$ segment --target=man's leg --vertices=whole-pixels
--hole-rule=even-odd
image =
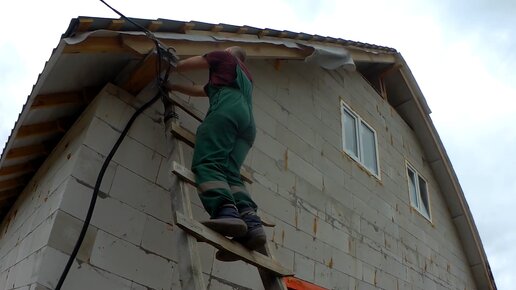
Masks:
[[[241,217],[246,222],[248,230],[244,236],[232,239],[240,243],[249,249],[254,250],[262,248],[266,242],[266,235],[262,225],[261,220],[256,214],[257,206],[247,191],[244,184],[241,179],[240,174],[240,169],[250,148],[250,142],[243,139],[237,138],[234,150],[230,154],[229,165],[227,175],[228,181]],[[222,251],[218,251],[216,255],[216,259],[223,261],[234,261],[238,260],[238,257],[228,252]]]
[[[192,170],[195,174],[200,198],[206,211],[210,214],[211,219],[203,224],[224,235],[231,236],[240,236],[246,233],[247,227],[240,217],[237,209],[236,204],[226,177],[226,171],[229,155],[233,148],[236,141],[236,129],[233,125],[233,122],[224,115],[214,112],[208,115],[197,131],[196,138],[196,143],[192,165]]]

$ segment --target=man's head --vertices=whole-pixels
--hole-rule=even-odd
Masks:
[[[238,58],[243,62],[245,62],[246,58],[246,53],[244,49],[238,46],[233,46],[225,49],[225,51],[229,52],[229,53]]]

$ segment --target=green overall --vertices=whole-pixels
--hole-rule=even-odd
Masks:
[[[257,207],[250,197],[240,176],[240,169],[255,139],[256,129],[252,112],[252,83],[237,64],[236,87],[207,85],[206,91],[209,97],[210,107],[204,121],[198,128],[196,134],[196,144],[192,164],[192,170],[196,176],[196,182],[202,203],[210,216],[214,217],[218,208],[225,204],[235,204],[239,210],[251,207],[256,211]]]

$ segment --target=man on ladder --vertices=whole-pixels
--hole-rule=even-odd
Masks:
[[[197,128],[192,170],[196,176],[196,183],[203,206],[212,218],[203,224],[225,236],[230,237],[252,251],[262,248],[266,242],[266,236],[260,219],[256,214],[257,206],[248,193],[240,176],[240,169],[255,139],[256,131],[252,110],[252,77],[244,63],[246,56],[245,50],[240,47],[234,46],[221,51],[216,51],[200,56],[196,56],[180,61],[175,69],[179,72],[201,69],[209,69],[209,82],[205,85],[183,85],[168,83],[167,88],[172,91],[177,91],[192,96],[209,97],[210,108],[202,124]],[[216,256],[218,260],[231,261],[237,259],[233,254],[219,251]]]

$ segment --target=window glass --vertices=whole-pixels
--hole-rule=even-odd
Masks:
[[[344,136],[345,148],[347,152],[357,157],[358,157],[357,135],[356,118],[352,115],[346,110],[344,108],[343,113]]]
[[[409,168],[408,167],[409,185],[409,190],[411,205],[416,208],[418,208],[418,203],[416,181],[415,173]]]
[[[419,176],[418,177],[419,183],[419,187],[421,202],[421,209],[423,214],[427,217],[429,217],[429,205],[428,198],[427,185],[425,181]]]
[[[362,158],[363,163],[365,166],[376,174],[378,174],[377,164],[376,147],[375,136],[374,132],[367,126],[361,121],[361,125],[360,132],[361,132]]]

